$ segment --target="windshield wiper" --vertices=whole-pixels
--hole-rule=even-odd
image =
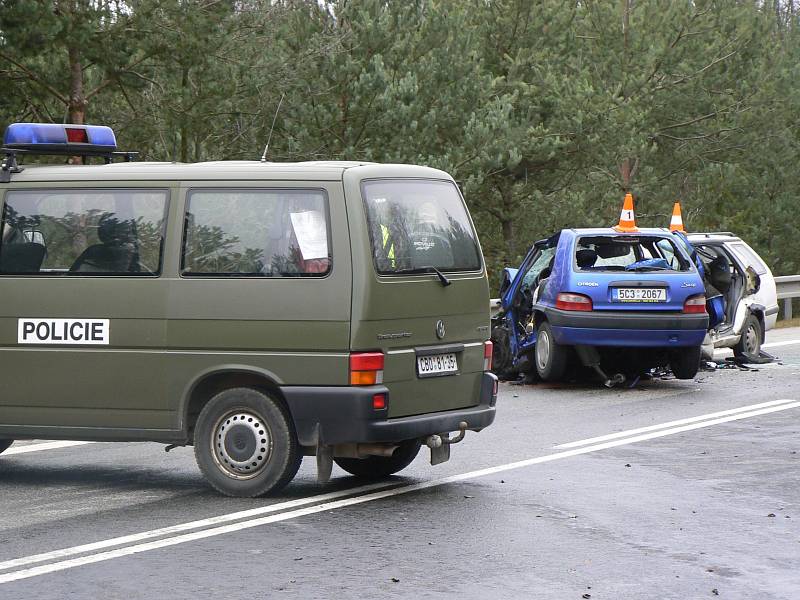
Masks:
[[[444,287],[449,286],[451,282],[440,270],[433,266],[420,266],[422,267],[399,269],[392,272],[399,274],[411,274],[432,273],[436,274],[439,280]]]

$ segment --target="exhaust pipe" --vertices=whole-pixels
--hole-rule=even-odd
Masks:
[[[391,457],[395,450],[400,446],[394,445],[389,445],[369,443],[356,444],[356,452],[359,457],[375,456],[386,457]]]

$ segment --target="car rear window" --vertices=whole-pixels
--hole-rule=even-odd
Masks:
[[[398,274],[433,267],[442,271],[477,271],[482,267],[476,236],[460,193],[451,181],[397,179],[393,180],[368,180],[361,185],[365,204],[375,267],[379,274]]]
[[[766,273],[768,269],[764,262],[760,258],[750,247],[742,242],[730,244],[730,247],[733,251],[744,262],[745,266],[752,266],[758,275],[762,275]]]
[[[605,272],[614,271],[687,271],[691,269],[689,262],[670,238],[657,236],[585,236],[578,239],[575,252],[575,263],[578,270],[583,271]]]

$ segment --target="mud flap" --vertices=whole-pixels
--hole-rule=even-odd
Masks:
[[[709,361],[713,361],[714,357],[714,344],[711,338],[710,334],[706,333],[703,341],[701,347],[701,360]]]
[[[332,471],[333,461],[333,447],[329,445],[318,445],[316,454],[317,472],[317,482],[321,484],[327,483],[330,479]]]
[[[442,444],[437,447],[430,447],[431,452],[430,465],[437,465],[449,461],[450,457],[450,449],[451,445],[449,442],[449,433],[439,435],[442,439]]]

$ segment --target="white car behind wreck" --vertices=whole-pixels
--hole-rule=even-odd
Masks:
[[[705,269],[706,294],[709,299],[710,330],[704,345],[704,355],[713,355],[713,348],[732,348],[736,355],[759,356],[766,332],[774,327],[779,310],[775,280],[768,266],[750,246],[731,232],[716,233],[696,233],[687,235]]]

